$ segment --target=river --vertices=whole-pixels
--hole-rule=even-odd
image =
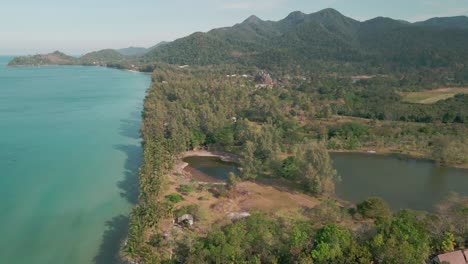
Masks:
[[[143,100],[150,81],[149,75],[98,67],[66,66],[7,68],[6,64],[12,57],[0,57],[0,238],[0,263],[21,264],[63,263],[72,264],[101,263],[113,263],[121,241],[125,238],[129,211],[137,196],[137,172],[141,157],[139,132]]]

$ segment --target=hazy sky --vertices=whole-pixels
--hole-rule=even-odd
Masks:
[[[343,14],[358,20],[364,20],[378,16],[384,16],[411,21],[418,21],[437,16],[447,16],[468,15],[468,0],[196,0],[192,1],[180,0],[16,0],[0,0],[0,54],[30,54],[58,50],[77,55],[86,52],[106,48],[119,48],[131,46],[151,46],[163,40],[173,40],[196,31],[206,31],[216,27],[229,26],[242,21],[250,15],[254,14],[265,20],[280,20],[296,9],[309,14],[328,7],[335,8]]]

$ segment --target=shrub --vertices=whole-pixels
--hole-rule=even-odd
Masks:
[[[193,192],[196,189],[194,185],[180,185],[179,187],[179,191],[186,194]]]
[[[173,194],[170,194],[164,197],[167,199],[167,200],[173,203],[177,203],[183,200],[183,198],[180,194],[176,193],[171,193]]]

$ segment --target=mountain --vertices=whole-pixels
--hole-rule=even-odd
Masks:
[[[466,17],[444,18],[414,24],[404,21],[381,17],[361,22],[345,16],[333,9],[326,9],[309,15],[296,10],[280,21],[265,21],[255,16],[251,16],[242,22],[231,27],[214,29],[206,33],[198,32],[183,38],[178,39],[148,53],[143,56],[145,61],[157,60],[175,64],[188,64],[199,65],[233,63],[252,64],[262,67],[269,67],[277,65],[290,67],[296,65],[306,66],[318,61],[326,61],[336,63],[346,62],[366,65],[369,67],[379,65],[391,68],[424,67],[445,67],[451,65],[468,63],[468,50],[465,46],[468,41],[468,30],[463,30]]]
[[[30,56],[23,56],[14,58],[7,66],[29,66],[62,65],[104,65],[121,63],[126,61],[127,57],[121,54],[115,50],[110,49],[107,49],[88,53],[78,58],[70,56],[58,51],[48,54],[41,54]]]
[[[465,45],[468,41],[468,17],[435,18],[416,23],[382,17],[378,17],[362,22],[350,18],[333,9],[325,9],[309,15],[299,11],[293,12],[280,21],[266,21],[254,15],[233,26],[214,29],[207,32],[197,32],[171,42],[162,42],[148,49],[134,47],[118,50],[104,50],[87,54],[77,60],[57,54],[39,55],[15,59],[11,65],[79,64],[92,65],[111,65],[115,67],[137,67],[144,68],[157,62],[184,65],[236,64],[251,65],[263,68],[282,68],[293,69],[297,68],[320,69],[325,65],[331,69],[340,70],[345,66],[354,71],[397,71],[412,68],[445,68],[458,69],[468,64],[468,50]],[[142,53],[145,49],[147,53],[137,56],[127,56],[123,54]]]
[[[120,62],[126,60],[126,56],[122,55],[122,54],[115,50],[109,49],[104,49],[106,50],[102,50],[88,53],[84,55],[78,59],[80,63],[80,64],[89,65],[103,65],[107,64]]]
[[[468,29],[468,17],[464,16],[458,16],[454,17],[442,17],[432,18],[425,21],[415,23],[415,25],[428,26],[438,27],[448,29]]]
[[[55,51],[55,52],[48,54],[28,56],[18,57],[14,58],[13,60],[9,62],[8,66],[21,66],[28,65],[32,66],[55,65],[72,65],[77,63],[77,59],[75,57],[69,56],[59,51]]]
[[[116,51],[125,56],[137,56],[145,54],[147,51],[148,53],[148,49],[143,47],[127,47],[129,48],[124,48],[116,50]]]
[[[170,42],[164,41],[162,41],[153,46],[147,49],[147,51],[156,49],[165,45],[169,43]]]

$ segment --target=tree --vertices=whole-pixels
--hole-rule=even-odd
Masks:
[[[302,174],[301,180],[308,191],[314,194],[330,194],[334,192],[335,182],[337,179],[336,171],[333,167],[332,161],[326,149],[322,144],[312,143],[307,143],[299,146],[296,150],[295,156],[299,163],[300,170]]]
[[[232,172],[230,172],[228,176],[227,183],[227,188],[231,190],[235,189],[237,185],[240,181],[239,177],[234,173]]]
[[[312,251],[312,257],[316,263],[337,263],[344,262],[345,258],[345,255],[350,248],[352,239],[351,233],[347,229],[333,224],[329,224],[324,227],[318,231],[314,244],[315,244],[314,248]]]
[[[377,233],[371,242],[371,247],[376,263],[386,263],[397,264],[403,262],[410,264],[420,264],[430,255],[429,238],[428,234],[422,223],[418,220],[414,214],[408,211],[402,211],[398,216],[393,219],[386,221],[379,221],[377,225]]]
[[[195,131],[193,132],[191,137],[190,142],[192,148],[196,148],[200,146],[205,143],[206,137],[207,136],[203,133],[199,131]]]
[[[241,177],[244,179],[255,179],[257,176],[259,163],[255,157],[255,145],[252,141],[247,141],[244,146],[244,148],[242,154],[241,166],[242,170]]]
[[[357,205],[357,212],[361,214],[362,216],[366,218],[379,219],[387,219],[391,217],[392,213],[387,203],[382,199],[378,197],[372,197],[370,198],[369,198],[365,201]]]

